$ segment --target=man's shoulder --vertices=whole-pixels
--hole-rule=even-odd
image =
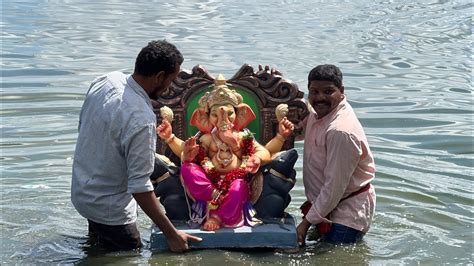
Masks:
[[[95,84],[88,96],[95,102],[101,102],[100,107],[103,111],[109,114],[105,116],[119,124],[127,125],[133,128],[140,126],[144,126],[155,122],[156,116],[144,97],[136,93],[134,89],[130,87],[128,79],[129,79],[130,75],[119,71],[113,71],[99,77],[95,80]]]
[[[123,73],[118,71],[113,71],[115,72],[110,72],[106,74],[105,73],[105,77],[109,86],[110,87],[114,90],[123,91],[126,86],[127,82],[127,75]]]
[[[342,112],[330,124],[327,131],[328,138],[359,139],[365,135],[364,131],[361,124],[359,120],[351,108],[348,110],[341,110]]]
[[[107,73],[97,77],[92,81],[92,86],[101,82],[109,82],[112,84],[118,84],[116,85],[122,84],[122,85],[126,83],[126,80],[127,76],[125,73],[118,71],[113,71],[108,73]]]
[[[100,76],[96,78],[92,81],[89,89],[87,93],[88,97],[96,95],[104,95],[111,96],[108,94],[115,94],[119,91],[123,91],[123,90],[126,85],[126,80],[127,76],[123,73],[118,71],[114,71]]]
[[[156,125],[156,115],[153,110],[142,97],[137,97],[139,96],[134,95],[132,100],[131,97],[124,97],[121,110],[122,115],[128,118],[130,126],[135,128],[137,127],[141,128],[147,126]]]
[[[97,79],[102,79],[104,78],[108,80],[108,81],[121,82],[119,81],[126,82],[127,75],[124,73],[120,71],[111,71],[113,72],[109,72],[103,75],[98,77]]]
[[[329,129],[339,131],[350,133],[354,130],[354,127],[358,127],[360,126],[360,122],[354,111],[348,102],[341,108],[340,108],[334,117],[335,118],[331,121]]]

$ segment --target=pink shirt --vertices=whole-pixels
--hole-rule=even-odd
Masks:
[[[367,191],[344,200],[340,202],[343,198],[360,189],[373,180],[375,173],[375,166],[373,156],[370,150],[364,131],[351,106],[344,98],[334,110],[321,119],[317,119],[317,115],[312,108],[310,113],[304,121],[304,138],[303,179],[306,197],[313,204],[305,218],[312,224],[317,224],[323,221],[342,224],[360,231],[367,232],[371,224],[374,213],[376,198],[373,186]],[[325,218],[330,213],[329,220]]]

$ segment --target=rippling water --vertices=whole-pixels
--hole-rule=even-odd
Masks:
[[[1,179],[0,251],[2,264],[32,263],[171,264],[208,264],[225,262],[230,265],[251,264],[279,264],[306,265],[320,263],[382,264],[417,263],[429,264],[450,263],[473,264],[473,164],[472,13],[473,5],[471,1],[345,1],[176,1],[169,3],[137,0],[129,3],[118,1],[97,2],[79,1],[11,0],[1,4]],[[145,252],[139,255],[124,253],[100,254],[83,248],[86,232],[86,221],[77,214],[70,202],[70,179],[79,113],[87,87],[94,77],[116,69],[131,73],[136,53],[150,40],[164,38],[176,44],[186,57],[182,68],[190,69],[197,64],[202,64],[213,74],[222,73],[229,78],[244,64],[269,64],[279,69],[305,92],[307,72],[316,64],[331,63],[340,66],[345,76],[346,94],[361,120],[376,158],[377,176],[374,182],[378,196],[375,223],[361,244],[347,247],[334,247],[314,242],[298,253],[205,250],[189,252],[183,255]],[[288,211],[296,216],[304,197],[301,176],[302,163],[297,165],[299,179]],[[139,219],[142,236],[148,241],[151,221],[142,213]],[[302,143],[296,145],[302,156]]]

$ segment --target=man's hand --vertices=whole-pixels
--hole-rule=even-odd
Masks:
[[[189,249],[188,241],[200,241],[203,239],[193,236],[189,235],[181,231],[176,230],[176,229],[167,217],[163,212],[160,207],[157,199],[153,191],[138,193],[134,193],[133,196],[141,208],[152,220],[160,229],[163,233],[167,240],[168,245],[171,251],[176,252],[181,252],[185,251]]]
[[[189,241],[196,242],[202,241],[202,239],[198,237],[187,234],[185,232],[178,230],[176,230],[176,234],[171,237],[166,237],[169,248],[172,252],[183,252],[189,249]]]
[[[297,232],[298,243],[300,246],[304,246],[307,233],[307,232],[311,225],[306,219],[303,219],[301,223],[298,225],[296,230]]]

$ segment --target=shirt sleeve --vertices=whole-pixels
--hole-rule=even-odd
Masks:
[[[149,124],[139,128],[133,128],[125,138],[122,144],[124,148],[127,166],[128,184],[128,188],[127,192],[131,194],[153,191],[153,186],[149,178],[153,171],[154,167],[156,139],[155,124]]]
[[[362,152],[361,144],[356,137],[348,133],[339,131],[333,131],[328,133],[326,142],[327,156],[327,162],[324,171],[325,181],[318,196],[312,204],[311,208],[306,216],[308,221],[313,224],[317,224],[321,222],[326,222],[330,221],[325,218],[331,211],[335,209],[338,204],[343,197],[350,180],[359,162]]]

